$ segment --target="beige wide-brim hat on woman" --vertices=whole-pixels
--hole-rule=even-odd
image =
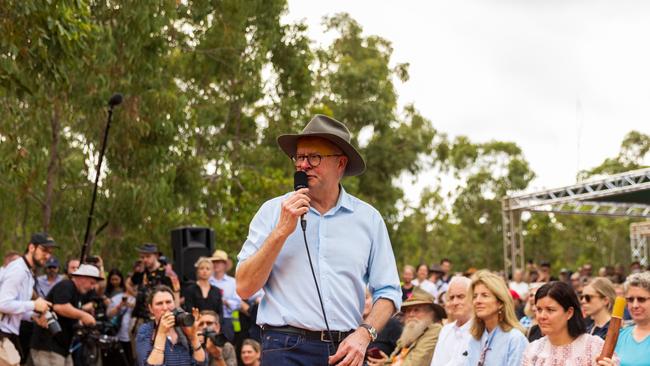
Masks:
[[[351,144],[350,132],[344,124],[332,118],[322,115],[316,115],[305,127],[300,134],[287,134],[281,135],[277,138],[277,142],[281,149],[290,157],[295,156],[298,140],[303,137],[318,137],[323,138],[333,143],[341,149],[348,159],[348,163],[344,175],[347,176],[356,176],[361,174],[365,171],[366,165],[361,155]]]

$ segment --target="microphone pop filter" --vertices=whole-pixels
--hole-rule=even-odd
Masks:
[[[307,174],[303,171],[296,171],[294,174],[294,190],[296,191],[303,188],[308,188],[308,179]]]

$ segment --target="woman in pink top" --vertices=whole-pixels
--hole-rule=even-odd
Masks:
[[[563,282],[551,282],[539,288],[535,296],[536,318],[544,337],[529,344],[524,352],[522,366],[560,365],[573,366],[610,366],[619,365],[618,358],[595,361],[602,349],[604,342],[601,338],[587,333],[584,319],[580,308],[580,304],[576,294],[570,286]]]

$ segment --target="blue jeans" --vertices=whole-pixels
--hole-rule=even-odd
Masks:
[[[262,349],[261,366],[327,366],[329,356],[334,354],[338,345],[322,341],[307,339],[303,335],[291,334],[269,330],[262,332]]]

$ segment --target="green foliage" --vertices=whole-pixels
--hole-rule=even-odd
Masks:
[[[105,227],[93,241],[93,252],[105,256],[108,266],[129,267],[138,245],[146,241],[157,242],[169,254],[169,230],[187,224],[215,228],[218,246],[234,257],[246,237],[250,219],[264,201],[291,189],[292,165],[278,149],[275,140],[279,134],[300,131],[315,112],[330,115],[346,123],[367,162],[367,173],[343,180],[347,190],[377,207],[387,222],[399,264],[427,262],[449,256],[461,269],[464,265],[501,267],[501,235],[500,196],[526,187],[534,175],[516,143],[496,141],[476,143],[463,136],[450,140],[411,105],[398,109],[394,80],[408,81],[408,63],[394,63],[390,41],[363,33],[362,26],[345,13],[325,18],[326,31],[337,34],[333,43],[325,48],[313,47],[304,24],[282,24],[280,20],[287,8],[285,0],[92,1],[0,1],[0,198],[0,249],[21,249],[32,231],[47,230],[61,243],[60,258],[79,254],[105,121],[104,105],[113,92],[124,92],[124,103],[115,109],[94,218],[94,230]],[[528,223],[529,240],[542,246],[551,241],[608,243],[619,249],[625,222],[610,230],[599,219],[572,222],[535,217]],[[429,183],[418,205],[409,208],[397,183],[405,174],[416,176],[424,169],[435,169],[460,183],[447,196],[439,180]],[[607,173],[640,166],[649,149],[648,135],[634,132],[627,136],[620,154],[588,174]],[[595,243],[591,251],[576,253],[572,260],[581,261],[603,254]],[[556,248],[539,254],[562,255]],[[579,230],[559,229],[579,224]],[[617,248],[616,260],[624,256]]]

